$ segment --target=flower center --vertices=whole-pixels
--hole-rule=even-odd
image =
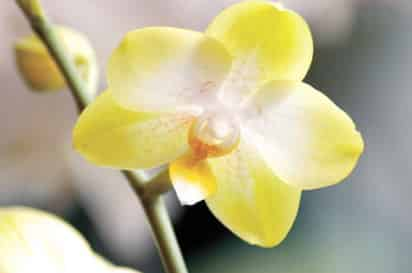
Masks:
[[[203,159],[207,157],[216,157],[225,155],[235,150],[239,143],[240,135],[239,127],[238,126],[233,119],[222,114],[210,113],[206,113],[197,118],[192,125],[189,132],[189,143],[196,157]]]

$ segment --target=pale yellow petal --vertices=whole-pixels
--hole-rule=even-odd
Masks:
[[[206,34],[220,41],[232,55],[234,60],[231,72],[225,83],[225,88],[221,90],[223,101],[233,104],[239,103],[243,95],[247,94],[255,89],[263,82],[267,80],[303,80],[311,64],[313,52],[313,42],[309,28],[304,19],[294,12],[274,3],[267,1],[245,1],[229,7],[218,15],[207,28]]]
[[[267,1],[244,1],[228,8],[219,14],[207,28],[206,34],[222,42],[235,59],[256,54],[257,64],[261,73],[261,80],[273,79],[280,80],[302,80],[306,74],[311,62],[313,53],[313,43],[309,27],[302,17],[290,10],[286,9],[280,5]]]
[[[79,272],[83,270],[89,271],[95,269],[94,256],[88,244],[78,232],[58,218],[43,212],[32,209],[20,207],[0,208],[0,272],[5,273],[21,273],[42,272],[46,273],[65,272]]]
[[[207,162],[198,158],[191,152],[188,153],[171,163],[169,167],[169,172],[171,180],[179,200],[184,205],[192,205],[205,199],[216,191],[216,180]]]
[[[79,232],[66,223],[61,219],[53,215],[34,209],[23,207],[4,207],[0,209],[0,273],[26,273],[39,272],[46,273],[69,272],[121,273],[131,272],[139,273],[130,269],[120,267],[116,267],[93,252],[89,245]]]
[[[110,91],[105,91],[90,105],[86,109],[81,115],[77,122],[73,135],[74,148],[90,161],[96,165],[105,166],[123,169],[137,169],[154,167],[171,161],[184,154],[188,149],[187,139],[188,129],[194,117],[183,114],[164,114],[146,113],[131,111],[121,107],[114,100]]]
[[[267,84],[250,99],[244,111],[244,125],[248,134],[248,138],[256,144],[261,154],[281,179],[290,184],[303,189],[313,189],[328,186],[339,182],[351,173],[356,164],[364,146],[361,134],[356,130],[355,125],[349,116],[324,95],[307,84],[297,82],[279,81],[274,81]]]
[[[176,109],[196,107],[199,103],[204,104],[206,99],[211,101],[215,96],[215,92],[230,68],[231,58],[223,46],[214,39],[206,36],[202,33],[181,29],[165,27],[150,27],[129,32],[123,39],[119,46],[114,51],[109,61],[107,74],[109,85],[115,98],[122,106],[139,111],[154,111],[158,112],[175,111]]]
[[[226,156],[208,160],[214,174],[217,180],[217,192],[209,197],[206,202],[208,206],[216,217],[227,227],[238,236],[249,243],[264,247],[271,247],[280,243],[287,235],[295,219],[298,209],[300,201],[300,190],[281,181],[267,165],[252,146],[242,140],[239,150]]]

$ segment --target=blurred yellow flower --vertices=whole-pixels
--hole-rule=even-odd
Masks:
[[[247,1],[229,7],[215,18],[204,33],[165,27],[150,27],[129,32],[111,56],[107,70],[109,89],[102,94],[82,114],[74,130],[74,146],[81,154],[97,165],[125,169],[148,168],[170,162],[170,176],[180,201],[184,204],[192,204],[204,199],[215,216],[232,231],[247,242],[265,247],[275,246],[282,241],[292,226],[298,210],[302,190],[319,188],[337,183],[350,174],[363,150],[363,141],[352,120],[324,95],[307,84],[301,82],[309,69],[313,53],[313,44],[310,30],[302,17],[278,4],[264,1]]]
[[[0,272],[5,273],[16,273],[41,272],[45,273],[70,272],[125,273],[139,272],[129,269],[117,267],[104,260],[94,253],[82,236],[74,229],[62,220],[50,214],[34,209],[22,207],[10,207],[6,208],[0,208]]]
[[[16,63],[23,78],[29,87],[36,91],[54,91],[62,89],[66,86],[65,81],[57,66],[45,47],[38,37],[33,34],[18,40],[15,45],[15,51]],[[83,79],[87,82],[89,90],[94,91],[96,88],[98,77],[98,72],[94,50],[85,36],[77,31],[64,27],[56,27],[57,33],[63,44],[66,48],[68,54],[70,54],[77,68]]]

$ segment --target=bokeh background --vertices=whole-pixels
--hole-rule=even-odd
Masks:
[[[278,248],[264,249],[250,246],[239,240],[214,219],[204,204],[181,208],[172,192],[168,198],[169,209],[173,217],[176,231],[191,272],[202,273],[222,272],[251,273],[360,273],[412,273],[412,167],[412,2],[408,0],[284,0],[283,4],[300,12],[308,21],[313,31],[316,51],[312,68],[305,80],[323,91],[352,116],[366,140],[366,150],[357,168],[346,182],[326,189],[304,193],[300,211],[293,229],[287,239]],[[150,233],[138,203],[125,182],[116,172],[91,166],[72,151],[70,140],[71,129],[76,119],[75,107],[68,91],[43,95],[30,92],[17,75],[12,50],[14,41],[31,30],[12,0],[0,2],[0,205],[26,205],[41,208],[59,214],[76,226],[87,238],[98,252],[119,264],[133,266],[145,272],[161,272],[160,262],[150,238]],[[82,0],[63,1],[43,0],[44,4],[51,18],[57,23],[70,26],[85,33],[95,46],[103,75],[106,62],[111,51],[128,30],[145,26],[164,25],[202,30],[220,10],[237,1],[211,0]],[[102,77],[101,88],[106,84]]]

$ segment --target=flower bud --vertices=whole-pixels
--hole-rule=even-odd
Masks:
[[[23,78],[28,86],[35,91],[56,91],[62,89],[66,86],[65,80],[60,72],[58,67],[50,55],[47,49],[42,42],[36,35],[32,34],[19,40],[15,45],[15,53],[17,66]],[[56,27],[57,34],[59,37],[68,54],[72,57],[76,67],[81,76],[87,83],[89,92],[95,92],[98,78],[98,70],[94,51],[88,40],[84,35],[66,27]]]

